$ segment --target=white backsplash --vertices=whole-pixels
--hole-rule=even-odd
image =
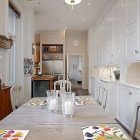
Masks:
[[[114,72],[112,71],[116,70],[116,67],[103,67],[99,69],[99,76],[101,79],[114,80],[112,81],[116,80],[115,77]]]

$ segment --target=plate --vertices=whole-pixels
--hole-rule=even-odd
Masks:
[[[47,100],[38,98],[34,98],[29,101],[29,102],[31,105],[38,106],[46,105],[47,104]]]

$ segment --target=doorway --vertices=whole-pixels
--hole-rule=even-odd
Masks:
[[[84,66],[84,55],[82,54],[67,54],[67,80],[71,81],[72,86],[72,90],[73,92],[77,92],[77,90],[82,89],[84,85],[84,79],[83,81],[84,77],[84,68],[83,70]]]

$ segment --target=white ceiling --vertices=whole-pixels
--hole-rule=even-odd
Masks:
[[[31,0],[33,1],[24,0],[24,2],[35,9],[35,29],[36,31],[43,30],[61,30],[65,29],[72,30],[86,30],[90,27],[91,27],[96,23],[98,18],[104,13],[105,9],[110,7],[115,0],[82,0],[82,2],[74,7],[74,10],[70,11],[68,10],[64,4],[64,0]]]

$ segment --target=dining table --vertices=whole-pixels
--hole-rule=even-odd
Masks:
[[[132,140],[129,136],[121,126],[116,122],[115,118],[106,112],[99,104],[94,101],[92,104],[80,105],[75,105],[74,108],[74,115],[71,117],[65,117],[62,113],[62,107],[61,98],[59,97],[58,109],[57,112],[52,112],[48,111],[47,106],[47,104],[43,105],[32,105],[30,101],[21,106],[10,114],[7,117],[0,121],[0,129],[15,130],[29,130],[29,132],[25,140],[84,140],[84,137],[82,131],[82,127],[91,126],[103,125],[110,126],[114,126],[120,128],[123,132],[128,138],[128,140]],[[93,98],[90,96],[83,96],[83,98]],[[47,98],[41,98],[40,96],[40,99],[47,100]]]

